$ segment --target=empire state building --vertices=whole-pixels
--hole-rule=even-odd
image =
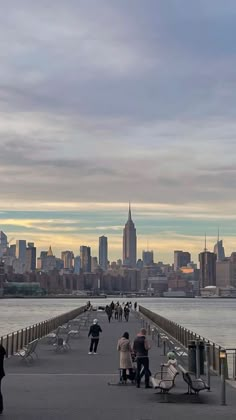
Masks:
[[[136,267],[137,242],[136,233],[136,229],[131,216],[131,208],[129,203],[128,221],[127,219],[123,232],[123,264],[133,268]]]

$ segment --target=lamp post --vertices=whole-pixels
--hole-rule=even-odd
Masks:
[[[226,375],[226,361],[227,357],[226,350],[222,349],[220,349],[219,357],[220,359],[221,377],[221,405],[226,405],[226,381],[225,383]]]

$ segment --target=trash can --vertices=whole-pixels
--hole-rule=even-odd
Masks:
[[[193,373],[196,374],[196,358],[197,354],[196,347],[196,341],[190,341],[188,344],[188,370]],[[200,341],[198,345],[199,345],[200,361],[200,375],[203,375],[204,373],[204,364],[205,356],[204,351],[205,349],[204,342]]]

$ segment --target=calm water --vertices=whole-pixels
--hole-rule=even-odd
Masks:
[[[225,347],[236,347],[236,299],[197,299],[139,298],[138,303],[151,310],[164,316]],[[0,336],[16,330],[53,317],[57,315],[71,310],[86,303],[87,299],[0,299]],[[90,300],[95,305],[103,305],[109,303],[112,299]],[[120,303],[128,299],[119,299]]]

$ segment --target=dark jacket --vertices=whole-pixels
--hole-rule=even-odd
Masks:
[[[92,338],[99,338],[100,331],[101,333],[102,331],[101,327],[97,324],[94,324],[90,326],[90,331],[89,329],[88,338],[91,334]]]
[[[1,345],[0,346],[0,381],[5,375],[4,368],[3,364],[4,366],[4,358],[6,354],[5,348]]]
[[[138,357],[148,357],[148,351],[145,347],[145,343],[146,337],[144,336],[137,336],[134,341],[133,346],[133,350],[135,353],[137,358]]]

